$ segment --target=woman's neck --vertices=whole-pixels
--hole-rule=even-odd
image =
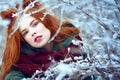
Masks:
[[[46,51],[51,52],[53,47],[53,42],[49,43],[48,43],[43,47]]]

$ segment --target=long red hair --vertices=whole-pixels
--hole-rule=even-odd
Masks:
[[[10,33],[14,30],[12,29],[14,25],[16,18],[15,17],[13,18],[11,17],[12,13],[15,13],[17,11],[14,9],[8,9],[10,10],[6,10],[2,12],[1,11],[1,15],[3,19],[9,19],[11,21],[9,25],[8,24],[7,34],[8,36],[6,38],[7,41],[6,42],[5,50],[3,56],[1,69],[2,69],[1,79],[4,80],[5,75],[7,74],[10,69],[12,65],[14,65],[18,58],[19,58],[20,48],[20,35],[18,31],[18,30],[15,32],[13,36],[12,35],[10,39],[9,37]]]
[[[8,28],[7,35],[8,33],[6,45],[3,57],[1,69],[2,69],[1,79],[4,80],[4,79],[6,75],[9,71],[12,66],[15,65],[16,61],[18,60],[20,55],[20,51],[21,39],[22,39],[20,34],[18,30],[11,36],[11,38],[8,37],[13,30],[12,28],[13,28],[16,18],[15,17],[11,17],[12,13],[14,13],[17,11],[14,9],[7,9],[9,10],[2,11],[1,14],[2,18],[5,19],[10,19],[11,22],[10,23],[8,26]],[[40,17],[41,19],[44,15],[43,13],[47,10],[42,10],[44,11],[41,11],[31,15],[32,16],[39,20],[49,29],[51,33],[51,37],[55,34],[57,30],[59,25],[59,21],[58,19],[54,17],[49,14],[46,15],[44,19],[45,20],[40,20]],[[55,38],[53,41],[54,42],[61,42],[67,38],[75,34],[78,34],[79,32],[80,31],[71,24],[72,23],[67,22],[63,22],[62,27],[59,33]],[[28,13],[41,7],[39,4],[37,7],[37,4],[34,8],[29,10]],[[25,0],[25,1],[25,2],[28,6],[28,2],[26,2],[27,1],[28,1],[30,0]],[[26,7],[26,4],[24,6],[23,8]]]

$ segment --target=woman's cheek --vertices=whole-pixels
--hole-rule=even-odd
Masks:
[[[30,43],[34,40],[28,36],[28,37],[25,38],[26,42],[30,44]]]

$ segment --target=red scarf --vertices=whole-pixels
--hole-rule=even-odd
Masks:
[[[68,51],[67,49],[69,49],[67,48],[69,47],[65,48],[57,52],[51,52],[43,51],[39,51],[35,53],[29,54],[21,53],[20,57],[16,64],[15,63],[15,67],[16,67],[26,75],[26,76],[31,77],[36,70],[41,70],[45,71],[51,64],[51,62],[50,58],[51,58],[58,62],[61,60],[62,60],[66,57],[70,56],[71,55],[67,55]],[[71,43],[69,46],[70,47],[79,47]],[[80,54],[76,53],[78,54],[72,54],[72,56],[80,56]],[[80,36],[79,38],[78,36],[77,39],[81,40]]]

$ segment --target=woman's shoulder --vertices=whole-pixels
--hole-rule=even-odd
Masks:
[[[69,37],[65,40],[62,42],[62,45],[65,47],[69,47],[72,43],[74,46],[74,42],[72,41],[80,41],[78,42],[82,41],[82,39],[80,35],[79,34],[75,34]]]
[[[68,48],[73,42],[73,40],[77,40],[76,39],[80,41],[82,41],[82,39],[79,34],[75,34],[71,36],[65,39],[65,40],[60,43],[55,43],[53,47],[54,52],[55,51],[58,51],[64,48]]]
[[[13,66],[7,75],[6,74],[5,80],[20,80],[26,76],[23,74],[23,73]]]

